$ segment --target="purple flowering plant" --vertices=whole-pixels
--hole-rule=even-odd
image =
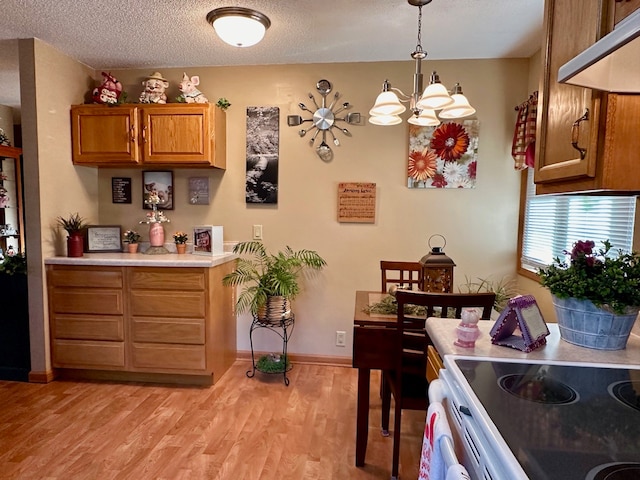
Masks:
[[[629,313],[640,308],[640,257],[635,253],[625,253],[619,249],[616,254],[612,250],[612,246],[609,240],[602,241],[603,248],[596,249],[594,240],[580,240],[575,242],[571,251],[564,251],[569,261],[556,257],[552,264],[538,271],[543,286],[547,287],[554,296],[561,298],[574,298],[591,301],[595,306],[620,314]]]

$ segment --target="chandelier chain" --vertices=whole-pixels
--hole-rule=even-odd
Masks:
[[[421,5],[417,8],[419,8],[418,23],[418,28],[417,39],[416,52],[422,52],[421,38],[422,20],[422,5]]]

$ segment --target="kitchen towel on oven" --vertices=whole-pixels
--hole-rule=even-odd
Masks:
[[[443,406],[440,402],[431,402],[428,408],[423,439],[420,466],[419,480],[446,480],[447,466],[440,445],[441,439],[446,436],[451,440],[452,436]]]
[[[449,467],[447,473],[446,480],[470,480],[469,474],[465,468],[461,464],[457,464]]]

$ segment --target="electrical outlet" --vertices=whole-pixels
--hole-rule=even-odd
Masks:
[[[252,236],[253,240],[263,240],[262,225],[253,225],[253,231]]]
[[[336,346],[346,347],[346,332],[344,331],[336,331]]]

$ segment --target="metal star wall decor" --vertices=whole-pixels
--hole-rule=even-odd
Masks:
[[[309,98],[313,103],[315,111],[310,109],[302,102],[298,104],[301,110],[312,114],[312,118],[304,119],[299,115],[288,115],[287,120],[288,126],[299,126],[306,122],[312,122],[312,126],[308,129],[303,128],[298,131],[299,137],[305,137],[307,133],[313,133],[308,145],[313,147],[321,132],[321,141],[315,148],[317,155],[326,162],[333,160],[333,152],[327,141],[327,133],[335,146],[340,146],[340,141],[334,132],[334,128],[346,136],[351,137],[351,133],[347,128],[339,126],[337,122],[343,122],[350,125],[360,124],[361,120],[361,114],[356,112],[346,113],[352,106],[349,102],[337,103],[341,96],[339,92],[335,92],[327,106],[327,96],[332,92],[332,83],[325,79],[320,79],[315,86],[322,99],[319,105],[312,93],[307,94]],[[342,118],[337,116],[343,112]]]

